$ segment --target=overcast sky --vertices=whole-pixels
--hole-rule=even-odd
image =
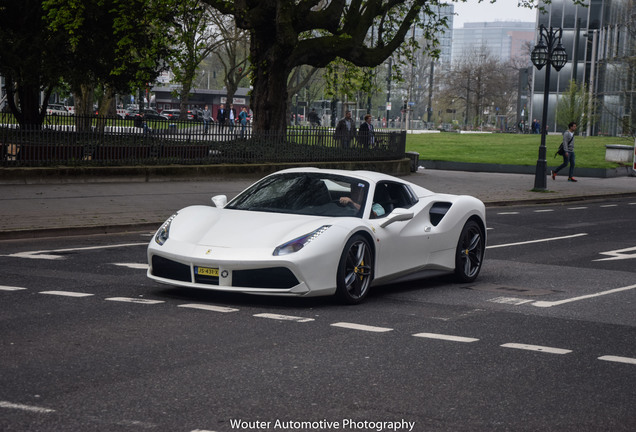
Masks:
[[[453,28],[461,28],[467,22],[515,21],[534,22],[536,18],[536,9],[531,10],[517,6],[517,0],[497,0],[495,4],[490,4],[489,0],[485,0],[480,3],[476,0],[469,0],[466,2],[455,2],[455,12]]]

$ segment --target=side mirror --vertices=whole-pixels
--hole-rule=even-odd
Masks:
[[[227,196],[225,195],[218,195],[211,198],[211,199],[214,205],[218,208],[224,208],[227,203]]]
[[[411,220],[414,216],[413,212],[403,208],[397,208],[387,216],[384,220],[380,225],[381,228],[384,228],[389,225],[395,222],[402,221]]]

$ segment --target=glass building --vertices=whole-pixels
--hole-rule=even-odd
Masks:
[[[535,22],[495,21],[497,22],[485,22],[465,23],[463,28],[457,28],[453,30],[452,53],[452,62],[457,63],[467,56],[472,57],[478,52],[487,51],[495,58],[504,62],[527,55],[525,48],[526,43],[534,40]]]
[[[563,29],[563,44],[568,55],[568,62],[560,72],[551,69],[550,83],[545,83],[545,67],[540,71],[533,67],[533,91],[531,99],[531,118],[541,120],[545,85],[549,84],[547,128],[549,132],[562,132],[565,126],[556,124],[556,110],[559,96],[568,89],[570,80],[575,80],[579,85],[585,83],[596,102],[591,122],[584,129],[580,127],[579,132],[584,134],[617,136],[630,133],[636,123],[636,71],[634,61],[636,53],[636,25],[634,18],[636,3],[632,0],[589,0],[588,7],[574,5],[573,0],[552,0],[550,4],[542,4],[548,13],[537,12],[537,38],[539,25]]]

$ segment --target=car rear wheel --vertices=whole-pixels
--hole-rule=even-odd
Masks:
[[[372,280],[373,270],[373,257],[370,245],[367,239],[363,236],[358,234],[353,236],[346,244],[340,259],[337,274],[337,289],[336,294],[345,304],[356,304],[362,302],[367,294]]]
[[[474,281],[478,276],[482,266],[485,249],[485,237],[479,225],[474,221],[470,220],[464,226],[460,235],[456,251],[455,266],[455,276],[458,281],[465,283]]]

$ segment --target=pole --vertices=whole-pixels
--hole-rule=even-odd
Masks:
[[[590,79],[588,87],[589,100],[588,101],[587,116],[586,135],[587,137],[591,136],[592,130],[592,123],[594,114],[593,111],[593,106],[595,86],[594,80],[595,80],[596,57],[597,43],[597,30],[593,30],[592,46],[591,63],[591,68]]]
[[[387,86],[387,91],[386,112],[386,127],[390,126],[389,125],[389,120],[390,112],[389,107],[390,103],[391,83],[392,58],[390,56],[389,61],[388,67]]]
[[[432,98],[433,94],[434,74],[434,60],[431,60],[430,66],[429,85],[428,105],[427,112],[427,122],[430,123],[433,109],[432,111]]]
[[[546,135],[547,131],[546,127],[547,121],[550,75],[551,66],[548,64],[546,69],[545,76],[544,95],[541,126],[541,140],[535,174],[534,190],[546,190],[547,186],[547,172],[546,149]]]

